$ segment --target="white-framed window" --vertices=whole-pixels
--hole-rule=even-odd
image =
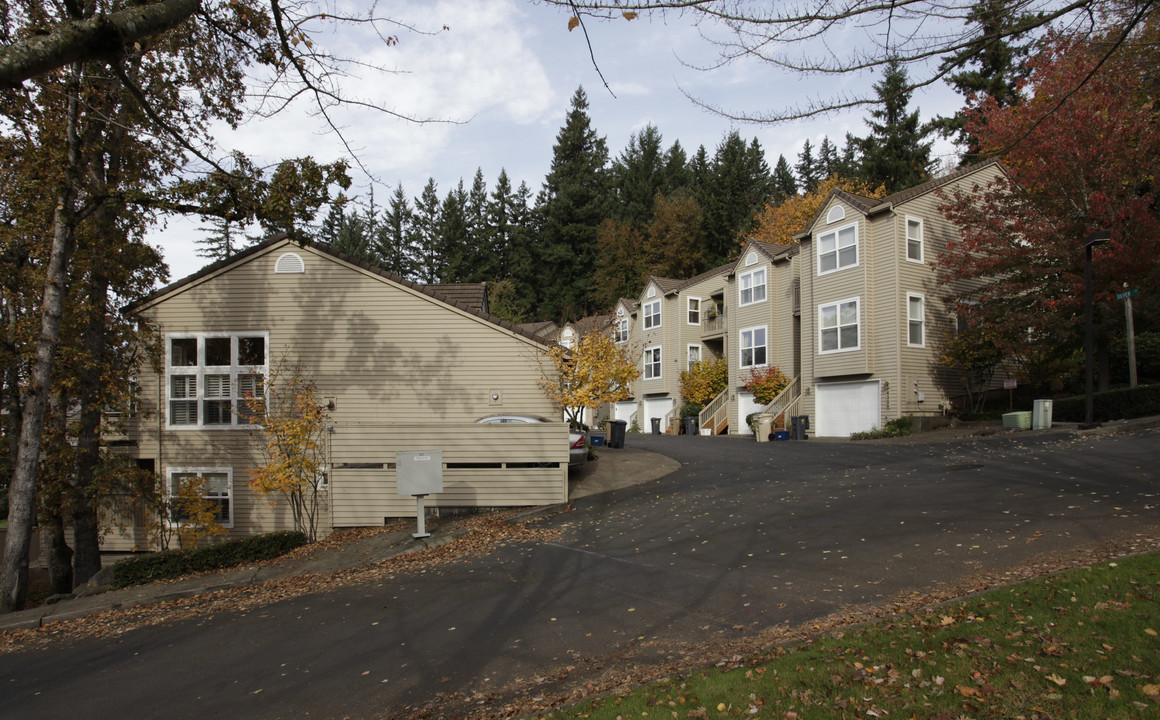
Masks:
[[[907,293],[907,310],[908,332],[907,345],[913,347],[925,347],[925,328],[924,295],[916,293]]]
[[[232,468],[226,467],[167,467],[165,491],[170,498],[175,497],[179,483],[184,480],[200,476],[206,480],[205,497],[218,506],[216,519],[223,527],[232,528],[234,520],[232,501]],[[188,518],[188,515],[178,503],[171,501],[169,523],[179,524]]]
[[[617,320],[613,328],[615,343],[620,344],[626,343],[629,338],[629,320],[625,318]]]
[[[661,299],[645,303],[644,308],[643,326],[645,330],[661,326]]]
[[[702,358],[702,346],[699,344],[689,344],[687,347],[687,369],[691,371],[695,363],[700,362]]]
[[[920,218],[906,217],[906,259],[911,262],[924,263],[924,234],[923,222]]]
[[[657,379],[661,378],[661,356],[661,346],[655,346],[644,349],[644,377],[646,380],[651,379]]]
[[[829,224],[840,221],[845,219],[845,213],[844,208],[840,205],[834,205],[828,210],[826,223]]]
[[[750,251],[746,256],[744,266],[748,267],[756,264],[758,260],[756,252]]]
[[[740,330],[740,368],[746,368],[761,367],[767,365],[767,326],[759,326]]]
[[[562,334],[560,344],[566,348],[572,348],[575,344],[575,332],[570,328],[566,328]]]
[[[220,333],[170,334],[166,336],[166,386],[168,390],[168,427],[172,429],[246,427],[261,422],[250,399],[264,397],[264,385],[268,370],[268,333],[260,332]]]
[[[759,268],[742,274],[738,276],[739,290],[739,305],[743,306],[757,303],[766,300],[766,268]]]
[[[687,297],[687,320],[689,325],[700,325],[701,309],[701,298],[697,297]]]
[[[818,309],[819,335],[819,352],[823,354],[827,353],[847,351],[860,349],[860,302],[857,297],[845,300],[820,305]]]
[[[818,238],[817,244],[818,262],[818,274],[821,275],[858,265],[858,248],[857,223],[821,234]]]

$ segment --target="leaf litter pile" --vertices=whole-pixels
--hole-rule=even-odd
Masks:
[[[244,612],[270,604],[312,593],[384,579],[399,573],[418,571],[467,558],[486,555],[503,545],[546,541],[556,539],[558,532],[506,521],[503,513],[486,513],[454,522],[448,532],[453,538],[447,543],[413,552],[406,552],[384,560],[332,573],[307,573],[245,586],[215,590],[192,597],[177,599],[142,607],[113,610],[87,617],[53,623],[38,629],[0,631],[0,653],[40,646],[60,640],[111,637],[142,627],[233,612]],[[327,538],[267,563],[274,564],[309,560],[322,551],[335,549],[354,542],[398,532],[409,525],[399,523],[391,526],[338,531]]]

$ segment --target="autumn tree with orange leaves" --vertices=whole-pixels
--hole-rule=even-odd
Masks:
[[[811,191],[803,195],[794,195],[777,204],[771,201],[758,212],[755,218],[755,228],[749,238],[759,241],[784,245],[791,245],[795,234],[804,230],[817,214],[832,191],[838,189],[860,196],[877,199],[886,196],[885,186],[872,187],[864,181],[844,178],[834,175],[822,181]]]
[[[1155,103],[1160,78],[1156,20],[1135,29],[1117,51],[1115,43],[1127,18],[1101,32],[1079,37],[1058,35],[1047,39],[1031,63],[1026,103],[1007,108],[988,101],[966,128],[978,138],[983,153],[1000,154],[1010,174],[985,187],[963,188],[947,195],[943,210],[959,228],[961,237],[948,243],[938,263],[942,281],[957,290],[948,298],[975,327],[982,328],[1017,365],[1021,379],[1034,386],[1059,388],[1083,334],[1084,262],[1083,238],[1095,230],[1111,230],[1112,242],[1096,249],[1093,265],[1097,352],[1101,390],[1109,381],[1108,349],[1112,335],[1122,327],[1122,309],[1114,294],[1126,286],[1138,288],[1145,299],[1160,291],[1160,204],[1156,185],[1160,140]],[[1140,307],[1137,325],[1156,324],[1155,310]]]
[[[329,415],[326,407],[318,403],[316,386],[302,365],[281,360],[270,372],[264,393],[260,390],[246,400],[247,411],[256,416],[264,416],[258,447],[264,462],[261,466],[250,470],[250,487],[262,496],[280,495],[286,500],[291,510],[296,530],[303,532],[311,543],[317,538],[317,522],[321,495],[327,481],[329,445]]]
[[[580,337],[571,350],[555,344],[544,351],[539,383],[546,396],[562,407],[571,426],[575,428],[581,427],[584,408],[593,410],[606,403],[620,401],[629,397],[629,386],[642,374],[627,345],[618,345],[608,332],[591,332]]]

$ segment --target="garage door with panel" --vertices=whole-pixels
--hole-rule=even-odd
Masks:
[[[816,435],[826,437],[847,437],[853,433],[871,430],[880,424],[880,380],[870,381],[816,384],[815,415]]]

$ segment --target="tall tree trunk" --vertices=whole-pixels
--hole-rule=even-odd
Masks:
[[[85,583],[101,569],[99,519],[95,475],[100,459],[100,441],[101,417],[103,408],[102,369],[106,366],[109,354],[106,345],[106,315],[109,284],[103,256],[94,256],[87,284],[88,317],[83,330],[83,346],[87,361],[80,371],[79,383],[80,419],[77,443],[77,467],[72,506],[74,534],[74,577],[77,585]],[[97,211],[97,238],[102,237],[101,229],[108,213],[102,208]]]
[[[40,509],[42,533],[49,574],[50,592],[54,594],[67,594],[73,591],[73,572],[72,568],[73,550],[68,546],[65,531],[65,498],[70,486],[65,468],[72,463],[51,464],[46,475],[55,473],[57,477],[40,477],[41,490]],[[68,400],[56,394],[53,401],[52,428],[46,432],[53,439],[48,442],[58,445],[62,449],[67,446],[65,409],[68,405]]]
[[[74,222],[79,171],[78,103],[80,67],[70,69],[67,108],[67,158],[63,182],[57,193],[57,203],[53,218],[53,238],[40,311],[41,326],[24,405],[17,460],[14,466],[9,491],[9,522],[3,564],[0,568],[0,614],[22,609],[26,600],[31,535],[35,512],[36,477],[49,393],[51,374],[60,337],[60,327],[70,259],[75,245]]]

